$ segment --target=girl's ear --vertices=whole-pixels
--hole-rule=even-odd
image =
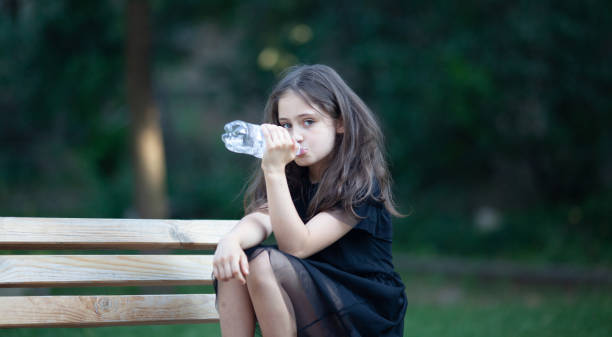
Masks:
[[[344,132],[344,127],[343,120],[340,118],[335,120],[336,128],[336,133],[343,134]]]

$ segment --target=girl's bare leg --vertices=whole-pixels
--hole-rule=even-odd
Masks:
[[[247,286],[241,284],[239,280],[234,278],[228,281],[223,281],[219,280],[217,284],[218,290],[217,289],[218,306],[222,336],[225,337],[245,337],[243,336],[253,337],[255,325],[255,317],[253,307],[248,292]]]
[[[288,297],[278,283],[271,265],[268,252],[264,251],[249,263],[250,273],[247,278],[248,291],[255,310],[262,333],[264,337],[284,337],[297,335],[295,317],[292,305]]]

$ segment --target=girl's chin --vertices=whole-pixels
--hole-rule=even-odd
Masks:
[[[294,161],[297,165],[303,167],[308,166],[312,165],[311,164],[310,160],[309,160],[304,157],[305,156],[295,157]]]
[[[302,167],[309,166],[309,165],[299,158],[296,158],[294,161],[298,166]]]

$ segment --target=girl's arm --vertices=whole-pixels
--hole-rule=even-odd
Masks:
[[[269,237],[272,231],[269,217],[264,211],[258,211],[249,214],[242,218],[240,222],[228,233],[220,240],[234,240],[239,244],[242,249],[250,248],[262,242]]]
[[[265,174],[266,187],[269,210],[269,216],[273,231],[280,250],[297,257],[304,258],[310,256],[335,242],[353,228],[357,221],[354,217],[350,216],[343,210],[337,210],[321,212],[317,214],[305,224],[299,216],[292,200],[284,172],[271,172]]]
[[[295,158],[295,144],[289,135],[287,131],[277,126],[263,124],[262,129],[266,143],[266,150],[262,163],[262,169],[264,173],[270,222],[280,250],[301,258],[309,256],[321,250],[336,241],[348,232],[357,221],[342,210],[338,210],[322,212],[316,215],[305,225],[300,218],[292,201],[285,173],[285,165]]]
[[[227,281],[231,279],[236,278],[244,285],[248,274],[248,261],[244,249],[252,247],[264,241],[271,234],[271,227],[268,215],[262,212],[254,212],[242,218],[240,222],[227,234],[220,240],[216,248],[213,260],[213,273],[215,278],[222,281]]]

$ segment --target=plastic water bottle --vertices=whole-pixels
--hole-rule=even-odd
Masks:
[[[233,152],[248,154],[262,159],[265,148],[265,143],[260,125],[253,124],[238,120],[226,124],[224,127],[225,132],[221,137],[227,149]],[[296,155],[302,153],[298,143],[298,148]]]

